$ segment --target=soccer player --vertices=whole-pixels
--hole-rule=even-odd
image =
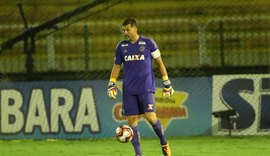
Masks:
[[[162,95],[166,98],[171,97],[174,92],[172,85],[168,77],[167,72],[162,60],[160,52],[154,40],[152,39],[138,34],[136,20],[132,18],[127,18],[122,24],[122,30],[124,34],[125,40],[119,42],[116,48],[115,61],[111,73],[110,79],[108,85],[108,89],[107,93],[110,98],[115,99],[117,95],[116,82],[120,72],[121,64],[123,64],[123,89],[122,87],[123,95],[123,115],[127,116],[129,126],[134,130],[134,136],[131,142],[134,148],[136,156],[142,156],[140,145],[139,132],[137,127],[138,123],[139,115],[144,114],[145,119],[151,124],[153,129],[158,137],[159,137],[162,150],[164,156],[171,156],[171,152],[169,144],[164,135],[162,126],[160,120],[157,118],[155,104],[154,105],[155,82],[153,69],[152,64],[152,60],[155,60],[161,74],[164,88],[163,87]]]

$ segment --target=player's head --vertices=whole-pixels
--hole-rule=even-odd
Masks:
[[[138,34],[137,33],[137,25],[136,20],[132,18],[129,18],[125,20],[122,24],[122,30],[124,34],[125,39],[129,41],[130,41],[135,38]]]

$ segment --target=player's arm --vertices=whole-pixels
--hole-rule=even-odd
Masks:
[[[113,80],[111,81],[116,82],[118,78],[120,72],[121,66],[122,65],[115,64],[114,65],[111,72],[110,81]]]
[[[174,90],[168,76],[166,68],[162,60],[161,56],[160,56],[156,58],[155,61],[159,69],[161,76],[162,76],[163,84],[162,96],[166,98],[170,98],[174,92]]]
[[[166,79],[168,79],[168,76],[167,71],[163,62],[161,56],[157,58],[156,57],[155,61],[158,67],[163,80]]]
[[[109,79],[107,94],[110,98],[115,99],[117,97],[117,93],[116,82],[120,72],[121,66],[121,65],[114,64],[114,65],[111,72],[110,81]]]

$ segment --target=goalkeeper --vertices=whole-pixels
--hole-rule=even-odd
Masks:
[[[125,39],[124,41],[119,42],[116,48],[115,59],[114,65],[112,69],[107,93],[110,98],[115,99],[117,95],[116,82],[120,72],[121,64],[123,64],[123,115],[127,115],[129,126],[134,130],[134,136],[132,140],[132,144],[134,148],[136,156],[142,156],[140,145],[139,132],[137,127],[138,123],[139,115],[143,114],[148,122],[152,125],[153,129],[160,140],[161,148],[164,156],[171,156],[171,152],[168,141],[165,138],[160,120],[156,117],[156,110],[154,102],[155,84],[154,74],[152,64],[152,60],[155,60],[161,74],[163,82],[164,87],[162,93],[165,98],[170,98],[174,92],[172,85],[168,77],[167,72],[162,60],[160,52],[154,40],[150,38],[137,34],[137,25],[135,19],[129,18],[122,23],[122,29]]]

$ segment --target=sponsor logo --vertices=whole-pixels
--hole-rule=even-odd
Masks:
[[[125,44],[120,45],[123,47],[127,47],[129,45],[127,43]]]
[[[212,111],[221,111],[225,110],[232,109],[236,111],[236,115],[230,117],[233,122],[228,125],[228,118],[214,118],[212,115],[212,133],[215,135],[227,135],[229,129],[235,135],[247,135],[251,134],[258,135],[270,135],[270,107],[269,103],[270,97],[270,74],[244,74],[242,75],[215,75],[213,78],[213,98]]]
[[[139,41],[139,45],[146,45],[146,42],[144,41]]]
[[[148,104],[148,110],[154,110],[153,106],[155,105],[151,104]]]
[[[64,129],[64,133],[75,134],[75,133],[80,134],[87,128],[93,133],[100,132],[100,126],[98,121],[96,108],[92,88],[81,88],[79,96],[77,99],[74,97],[77,92],[66,88],[54,88],[49,90],[42,88],[36,88],[29,91],[23,91],[15,89],[1,89],[0,92],[1,103],[0,104],[0,117],[1,121],[0,126],[0,137],[2,134],[15,135],[19,133],[28,134],[35,134],[38,130],[42,134],[52,134],[61,133]]]
[[[145,59],[144,55],[127,55],[125,56],[124,57],[125,61],[134,61],[145,60]]]
[[[127,43],[125,44],[120,45],[123,47],[127,47],[129,45]]]

